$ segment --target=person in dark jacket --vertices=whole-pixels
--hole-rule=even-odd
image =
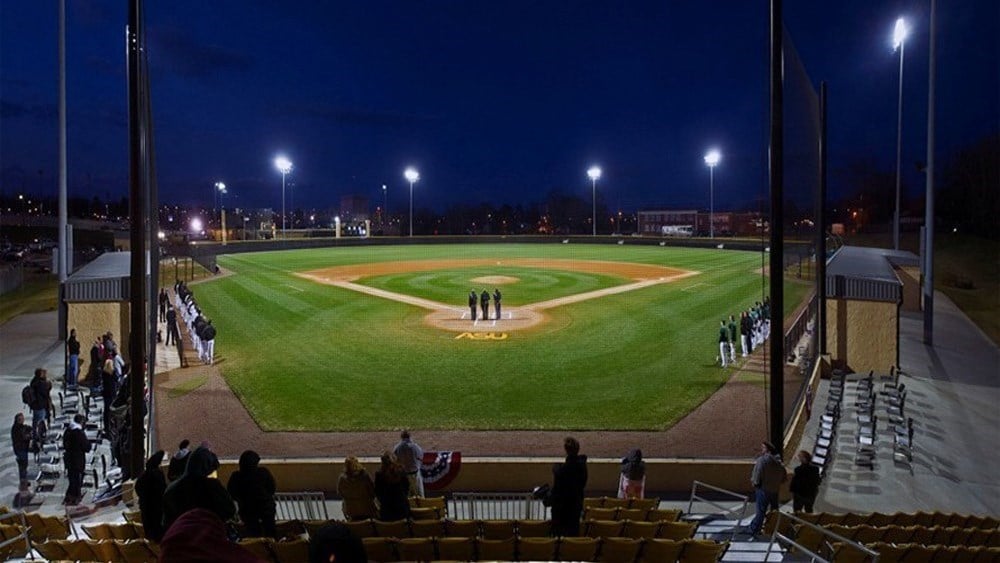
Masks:
[[[168,466],[167,477],[168,481],[172,482],[178,479],[184,472],[190,451],[189,449],[190,441],[185,439],[180,442],[178,447],[178,451],[172,456]]]
[[[82,499],[82,487],[83,479],[86,468],[86,454],[91,451],[91,445],[82,426],[86,423],[86,416],[82,414],[76,414],[63,436],[64,462],[69,484],[63,503],[67,505],[78,505]]]
[[[174,562],[181,561],[189,563],[201,562],[208,563],[265,563],[265,559],[260,558],[244,547],[231,541],[227,534],[226,522],[212,511],[202,508],[195,508],[178,517],[175,522],[166,532],[160,544],[160,562]]]
[[[495,319],[500,321],[501,317],[501,305],[502,295],[499,289],[495,287],[493,295],[493,298],[495,310]]]
[[[32,428],[25,423],[23,413],[16,413],[11,430],[11,440],[18,468],[19,480],[22,481],[27,480],[28,455],[29,453],[32,435]]]
[[[410,512],[408,499],[409,489],[409,482],[405,473],[393,454],[387,451],[381,457],[381,466],[375,475],[375,493],[380,505],[380,520],[385,521],[401,520],[407,518]]]
[[[114,362],[112,359],[106,359],[104,363],[101,374],[101,394],[103,401],[103,427],[106,432],[110,431],[112,424],[111,407],[119,391],[119,381],[115,373]]]
[[[490,296],[489,292],[484,288],[480,296],[480,304],[482,312],[482,320],[489,320],[489,308]]]
[[[239,469],[232,474],[227,485],[227,489],[232,498],[237,502],[239,515],[250,537],[276,537],[275,525],[276,505],[274,498],[276,486],[273,476],[268,469],[259,466],[260,456],[252,450],[242,452],[239,461]]]
[[[339,563],[367,563],[368,559],[363,541],[352,533],[345,524],[338,522],[329,522],[314,533],[310,533],[309,558],[310,563],[327,563],[333,561]]]
[[[90,364],[88,370],[88,385],[92,388],[98,388],[101,384],[100,375],[103,362],[103,351],[101,338],[97,337],[90,350]]]
[[[81,346],[76,337],[76,333],[75,329],[71,329],[70,335],[67,341],[68,369],[66,380],[66,385],[71,388],[75,388],[78,382],[79,368],[79,358],[81,350]]]
[[[236,509],[232,499],[226,489],[213,475],[220,465],[217,456],[206,447],[199,447],[189,455],[185,470],[181,477],[167,487],[163,500],[163,511],[164,529],[168,531],[173,523],[184,513],[195,508],[203,508],[212,512],[225,522],[235,517]]]
[[[42,368],[37,368],[32,379],[29,384],[32,391],[32,399],[29,406],[32,411],[32,427],[37,428],[39,423],[50,419],[52,415],[52,410],[51,393],[52,385],[47,376],[47,371]]]
[[[819,468],[811,463],[812,454],[804,450],[798,453],[800,465],[795,468],[790,484],[790,491],[793,496],[793,510],[796,512],[803,511],[810,514],[813,510],[813,505],[818,493],[820,478]]]
[[[621,467],[618,498],[644,498],[645,464],[642,458],[642,453],[640,449],[633,449],[621,461]]]
[[[135,491],[138,497],[144,533],[145,537],[155,542],[159,542],[162,538],[164,533],[163,522],[163,498],[167,485],[166,479],[161,467],[165,454],[164,450],[158,450],[146,462],[145,468],[136,481],[135,486]]]
[[[470,308],[470,318],[473,322],[477,320],[477,307],[478,299],[475,290],[471,290],[468,299],[468,304]]]
[[[168,305],[165,318],[166,318],[167,332],[166,340],[165,344],[168,346],[178,346],[179,337],[179,333],[177,321],[177,314],[173,306]]]
[[[580,531],[580,521],[583,508],[584,491],[587,481],[588,475],[586,463],[587,457],[579,454],[580,446],[578,440],[568,436],[564,441],[564,449],[566,453],[566,458],[564,462],[553,467],[553,485],[551,489],[551,510],[552,530],[553,536],[578,536]]]
[[[161,288],[158,298],[159,319],[161,322],[165,320],[166,311],[169,302],[169,298],[167,293],[166,288]]]

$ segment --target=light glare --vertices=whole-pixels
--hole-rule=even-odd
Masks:
[[[708,166],[713,167],[719,163],[721,159],[721,153],[717,150],[713,149],[708,152],[704,157],[704,161]]]
[[[419,172],[415,169],[411,167],[406,169],[404,173],[404,177],[406,178],[408,182],[413,183],[418,181],[420,176],[419,177]]]
[[[602,174],[601,168],[597,166],[592,166],[587,172],[588,177],[592,180],[596,180],[600,178]]]
[[[894,50],[899,48],[905,40],[909,32],[909,30],[903,17],[899,17],[896,22],[893,34],[893,46]]]
[[[286,157],[282,155],[275,158],[274,164],[279,171],[283,174],[288,174],[292,170],[293,166],[292,162]]]
[[[192,232],[197,233],[202,230],[203,226],[201,219],[196,217],[191,220],[190,227]]]

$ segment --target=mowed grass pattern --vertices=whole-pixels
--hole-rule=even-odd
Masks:
[[[264,430],[356,430],[414,428],[461,429],[560,429],[657,430],[670,426],[716,391],[731,372],[714,366],[719,319],[762,298],[759,253],[679,248],[509,244],[505,245],[440,245],[320,249],[222,256],[219,263],[236,274],[196,285],[195,292],[202,307],[219,330],[216,346],[225,378]],[[456,334],[423,325],[424,309],[298,278],[294,272],[363,262],[482,257],[497,258],[551,258],[640,262],[700,271],[700,276],[553,309],[548,322],[527,332],[512,332],[506,341],[456,340]],[[495,275],[478,268],[473,272],[451,271],[431,278],[447,282],[428,284],[449,298],[463,275]],[[404,293],[417,274],[370,281]],[[505,305],[542,300],[536,296],[519,298],[515,283],[503,289]],[[582,275],[587,286],[625,282],[612,276]],[[787,299],[801,299],[805,286],[788,285]],[[579,274],[539,270],[539,274],[567,280]],[[468,288],[453,298],[461,306]]]

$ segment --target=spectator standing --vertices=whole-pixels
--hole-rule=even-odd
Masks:
[[[161,467],[165,454],[164,450],[158,450],[147,460],[144,471],[138,477],[135,484],[135,491],[138,497],[144,533],[145,537],[155,542],[159,542],[162,538],[164,533],[163,522],[163,497],[168,484]]]
[[[171,526],[182,514],[197,508],[203,508],[213,513],[223,521],[228,521],[236,515],[236,509],[232,499],[224,486],[211,475],[217,471],[219,464],[217,456],[205,446],[196,449],[190,454],[184,472],[179,479],[168,485],[163,498],[164,527],[167,531],[164,540],[169,536]]]
[[[564,448],[566,455],[565,462],[553,466],[553,485],[551,489],[551,510],[552,530],[553,536],[578,536],[580,531],[580,522],[583,506],[584,491],[588,478],[587,463],[587,456],[579,454],[580,444],[575,438],[567,437],[564,441]]]
[[[390,452],[384,452],[381,458],[381,466],[375,475],[375,493],[380,505],[379,519],[385,521],[395,521],[407,518],[410,512],[408,499],[409,487],[409,482],[402,468],[394,455]]]
[[[179,478],[184,472],[190,451],[189,449],[190,441],[185,439],[180,442],[178,447],[178,451],[172,456],[168,466],[167,477],[170,482],[172,482]]]
[[[255,451],[247,450],[242,453],[239,460],[239,469],[231,475],[227,487],[229,494],[238,504],[238,513],[250,537],[267,537],[274,538],[276,534],[275,526],[276,506],[275,499],[276,485],[273,477],[269,470],[259,466],[260,457]]]
[[[175,347],[178,346],[179,336],[179,332],[177,322],[177,315],[176,310],[172,307],[168,307],[166,314],[167,334],[166,341],[166,345],[170,346],[172,342]]]
[[[110,432],[112,426],[111,411],[113,402],[119,391],[119,380],[115,374],[115,367],[113,359],[106,359],[101,374],[101,394],[103,401],[103,427],[105,432]]]
[[[768,442],[762,442],[759,454],[755,459],[754,465],[751,476],[751,482],[753,487],[756,506],[756,514],[750,525],[749,534],[755,538],[760,532],[768,511],[778,509],[778,495],[781,483],[785,481],[787,474],[774,445]]]
[[[79,359],[81,348],[80,342],[76,339],[76,333],[75,329],[71,329],[70,335],[67,341],[68,367],[66,382],[67,387],[71,388],[75,388],[78,382],[79,368]]]
[[[86,455],[92,448],[83,428],[86,421],[85,415],[76,414],[63,436],[64,464],[67,474],[69,485],[63,501],[64,505],[78,505],[82,499],[82,487],[83,479],[86,468]]]
[[[356,457],[351,456],[345,459],[344,471],[338,478],[337,493],[343,498],[342,509],[347,520],[360,520],[378,517],[375,502],[375,489],[373,479]]]
[[[34,373],[34,376],[30,382],[32,396],[29,406],[32,411],[32,426],[39,435],[38,437],[42,438],[39,428],[39,423],[48,420],[52,415],[51,391],[52,387],[51,383],[47,377],[47,371],[42,368],[37,368]]]
[[[90,350],[90,364],[88,372],[90,381],[89,385],[92,387],[96,387],[100,385],[100,375],[103,364],[103,348],[101,339],[97,337]]]
[[[642,453],[640,449],[632,449],[621,461],[621,467],[618,497],[623,499],[632,498],[644,498],[645,469],[645,464],[642,458]]]
[[[19,480],[23,481],[27,480],[28,457],[32,436],[32,428],[25,423],[23,413],[16,413],[11,430],[11,438],[18,469]]]
[[[158,298],[159,312],[159,319],[162,323],[166,318],[166,312],[169,300],[166,288],[161,288]]]
[[[423,451],[421,447],[411,439],[411,436],[408,430],[403,430],[400,435],[401,440],[394,448],[393,453],[406,474],[409,484],[409,495],[423,497],[424,493],[423,481],[420,473],[423,457]]]
[[[790,491],[793,496],[793,508],[795,512],[803,511],[811,514],[817,496],[820,482],[819,468],[811,463],[812,456],[808,451],[802,450],[797,453],[800,465],[795,468],[790,484]]]

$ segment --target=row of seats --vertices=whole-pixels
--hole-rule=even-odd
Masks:
[[[53,540],[34,545],[35,550],[45,559],[51,561],[58,561],[105,562],[109,561],[122,562],[141,562],[156,561],[159,556],[159,551],[156,545],[143,539],[135,540]]]
[[[594,561],[617,563],[650,562],[665,563],[680,561],[695,563],[718,561],[728,547],[727,543],[691,539],[678,541],[657,539],[601,538],[511,538],[500,540],[466,537],[442,538],[367,538],[363,540],[369,560],[376,562],[421,561]],[[242,540],[241,545],[263,559],[279,563],[306,561],[307,544],[306,540],[278,541],[262,538]]]
[[[957,546],[902,544],[893,544],[879,542],[866,546],[879,553],[879,563],[995,563],[1000,562],[1000,548],[981,546]],[[833,545],[833,560],[839,563],[866,563],[871,560],[869,555],[858,550],[847,544],[839,543]]]
[[[93,525],[84,525],[80,527],[88,537],[95,540],[109,539],[116,540],[145,539],[143,526],[139,523],[127,522],[118,524],[105,523],[101,523]]]
[[[623,520],[640,521],[661,522],[663,521],[674,522],[680,519],[682,510],[674,509],[638,508],[608,507],[585,507],[583,515],[583,520]]]
[[[835,524],[849,526],[867,525],[874,526],[929,526],[993,529],[1000,527],[1000,520],[992,516],[981,516],[939,512],[926,512],[886,514],[876,512],[867,514],[859,513],[799,513],[795,515],[808,522],[823,526]]]
[[[0,544],[5,544],[0,547],[0,561],[4,561],[15,558],[22,558],[26,556],[28,552],[28,541],[24,539],[28,530],[26,527],[15,524],[2,524],[0,527]],[[8,545],[6,541],[12,541]]]
[[[583,505],[585,509],[590,508],[607,508],[630,509],[639,509],[648,510],[657,508],[659,504],[659,498],[647,498],[643,499],[637,498],[629,498],[625,499],[614,497],[601,496],[603,497],[588,497],[584,499]]]
[[[915,526],[888,526],[878,527],[865,525],[857,526],[827,525],[825,529],[846,539],[865,545],[875,543],[933,545],[955,545],[1000,547],[1000,530],[994,529],[947,527],[935,526],[931,527]],[[795,541],[810,550],[817,551],[823,544],[827,537],[815,529],[800,525]]]

